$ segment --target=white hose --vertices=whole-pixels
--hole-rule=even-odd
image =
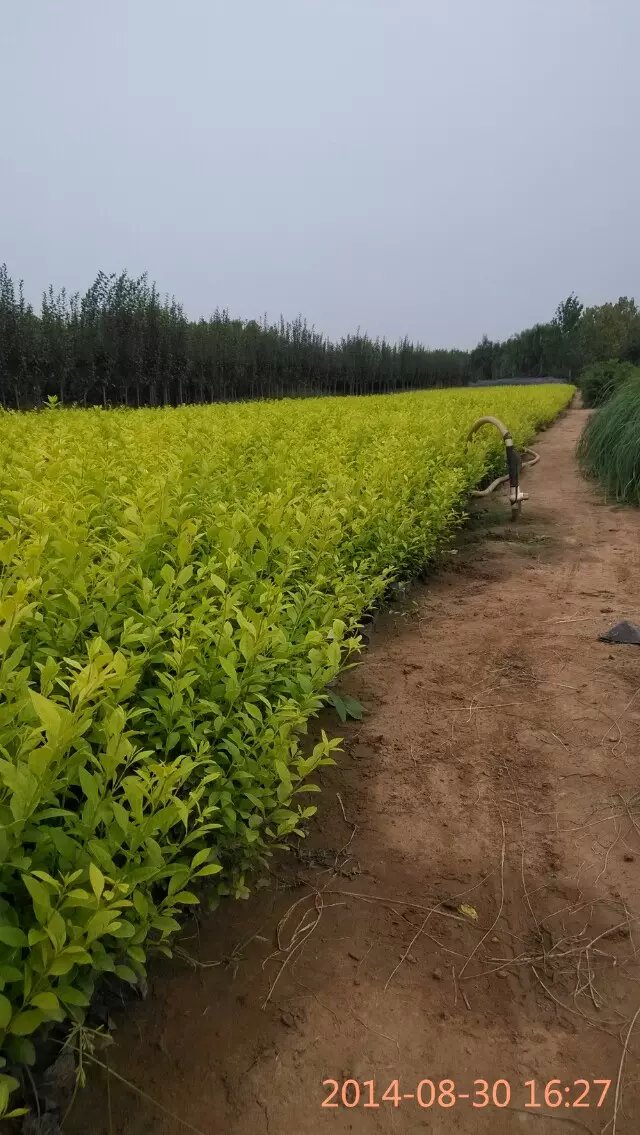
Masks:
[[[487,496],[497,489],[500,485],[509,481],[509,474],[496,478],[485,490],[473,490],[470,495],[478,498]],[[527,447],[522,452],[531,455],[531,460],[522,463],[522,468],[531,467],[539,462],[540,458],[539,453]]]

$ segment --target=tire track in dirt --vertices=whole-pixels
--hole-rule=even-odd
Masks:
[[[196,961],[196,969],[178,962],[155,966],[148,1000],[129,1008],[109,1055],[113,1066],[170,1111],[207,1135],[343,1132],[558,1133],[564,1129],[600,1132],[610,1120],[624,1033],[640,1001],[640,969],[634,956],[640,925],[640,778],[640,651],[598,643],[596,635],[619,618],[640,618],[640,516],[608,505],[578,474],[572,454],[586,415],[573,409],[539,441],[542,462],[525,476],[529,498],[518,526],[509,524],[506,500],[497,494],[464,532],[442,570],[377,621],[362,666],[348,675],[343,688],[366,705],[365,721],[345,726],[345,754],[324,777],[318,816],[300,853],[275,862],[264,890],[187,931],[182,945]],[[424,1112],[411,1100],[376,1108],[322,1109],[324,1078],[376,1080],[377,1099],[394,1077],[409,1094],[422,1078],[447,1078],[468,1092],[476,1078],[510,1081],[512,1109],[524,1108],[526,1080],[614,1079],[604,1107],[535,1112],[471,1106],[470,1100]],[[184,1128],[112,1079],[108,1110],[104,1081],[96,1074],[64,1128],[74,1134],[173,1135]],[[629,1135],[640,1126],[640,1028],[631,1038],[616,1135]],[[282,946],[299,927],[298,949],[267,960],[276,947],[276,925],[297,902],[281,933]],[[261,1007],[283,961],[287,963],[265,1008]],[[477,912],[477,921],[457,909],[464,901]]]

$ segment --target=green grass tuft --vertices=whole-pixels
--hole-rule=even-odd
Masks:
[[[580,464],[586,474],[599,480],[609,496],[620,502],[636,506],[640,505],[640,377],[627,381],[610,401],[591,418],[582,434],[577,451]]]

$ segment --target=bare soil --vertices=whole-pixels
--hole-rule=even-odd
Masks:
[[[366,707],[364,721],[330,727],[346,736],[340,765],[324,774],[317,818],[300,851],[275,861],[267,884],[247,902],[231,904],[190,930],[181,944],[197,965],[178,960],[154,966],[148,999],[129,1007],[104,1058],[148,1098],[95,1070],[64,1128],[75,1135],[178,1135],[188,1128],[210,1135],[414,1132],[558,1135],[565,1129],[629,1135],[640,1130],[640,1024],[631,1032],[614,1123],[615,1090],[626,1035],[640,1002],[640,775],[640,649],[599,643],[598,634],[620,619],[640,620],[640,514],[609,505],[578,473],[572,456],[586,413],[574,408],[538,442],[542,462],[526,475],[527,501],[520,524],[511,525],[506,498],[498,493],[479,511],[440,571],[377,622],[362,664],[343,684]],[[458,1093],[474,1092],[474,1080],[510,1082],[510,1106],[473,1108],[471,1099],[423,1111],[414,1099],[381,1102],[380,1096],[395,1078],[403,1096],[424,1079],[454,1079]],[[375,1081],[377,1107],[360,1106],[325,1109],[326,1079]],[[591,1088],[582,1109],[568,1106],[584,1089],[571,1087],[557,1109],[544,1104],[544,1084],[612,1079],[603,1107],[595,1108],[600,1089]],[[527,1109],[529,1080],[536,1080],[539,1108]]]

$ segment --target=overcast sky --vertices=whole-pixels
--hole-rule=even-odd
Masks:
[[[636,0],[56,0],[3,0],[0,9],[0,62],[4,90],[0,154],[1,259],[34,300],[48,282],[84,290],[99,269],[149,273],[195,317],[222,306],[244,317],[302,313],[332,337],[359,328],[395,339],[405,334],[434,346],[472,346],[483,332],[498,338],[551,315],[558,301],[574,289],[588,303],[640,293],[639,157],[640,87],[640,3]]]

